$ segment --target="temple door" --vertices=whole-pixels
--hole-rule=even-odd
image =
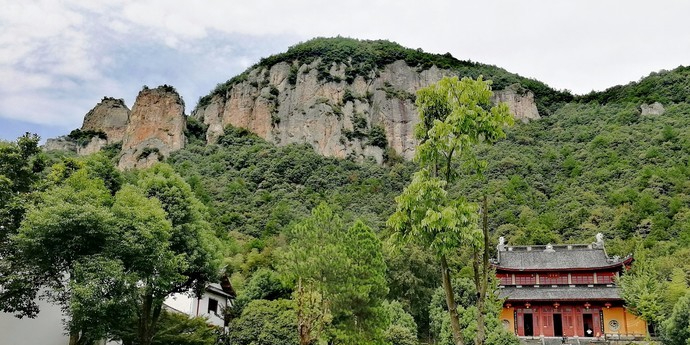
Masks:
[[[524,328],[524,314],[522,309],[517,309],[517,328],[518,336],[523,336],[525,335]]]
[[[573,307],[567,307],[562,309],[562,313],[563,333],[564,336],[571,337],[575,335],[576,324],[575,323],[575,313]]]
[[[554,336],[553,321],[553,310],[549,307],[543,307],[541,310],[540,334],[545,336],[550,337]]]
[[[592,315],[594,336],[598,337],[601,336],[602,325],[601,322],[600,314],[598,310],[594,310]]]

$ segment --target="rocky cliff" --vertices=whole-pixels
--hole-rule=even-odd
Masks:
[[[409,49],[387,41],[364,41],[340,38],[318,38],[292,47],[286,52],[263,59],[249,70],[218,86],[210,95],[201,98],[191,116],[207,126],[206,137],[207,143],[215,143],[229,125],[246,128],[275,144],[307,143],[322,155],[359,160],[372,159],[379,163],[396,156],[411,160],[417,143],[413,134],[418,117],[415,105],[416,92],[446,76],[477,77],[481,75],[495,83],[494,103],[505,102],[518,119],[524,122],[541,118],[538,109],[549,112],[549,106],[572,98],[571,94],[553,90],[541,82],[526,79],[494,66],[458,60],[448,54],[428,54],[419,49]],[[104,146],[121,144],[119,167],[123,169],[146,167],[184,146],[186,121],[183,101],[173,87],[165,85],[154,89],[144,88],[139,94],[131,112],[122,100],[107,97],[86,114],[82,128],[65,137],[48,140],[45,149],[63,149],[88,154],[101,150]]]
[[[492,99],[492,103],[506,103],[514,115],[515,119],[525,123],[531,120],[537,120],[541,118],[536,105],[533,92],[523,87],[519,84],[513,84],[502,90],[495,90]]]
[[[122,141],[125,131],[129,121],[130,114],[130,110],[125,104],[123,99],[117,99],[109,97],[104,97],[100,103],[99,103],[85,115],[83,124],[81,128],[82,131],[99,131],[105,133],[107,138],[107,143],[111,144]]]
[[[104,97],[101,101],[84,116],[82,128],[72,131],[69,135],[47,140],[44,149],[48,151],[54,150],[71,151],[81,155],[88,155],[99,151],[109,144],[115,144],[121,142],[129,120],[130,110],[125,104],[123,99],[117,99],[109,97]]]
[[[381,163],[388,156],[396,154],[408,159],[412,159],[417,142],[413,134],[418,118],[414,101],[416,90],[438,81],[444,76],[459,75],[455,71],[431,67],[422,69],[408,65],[404,60],[397,60],[366,75],[347,76],[347,72],[353,67],[345,63],[333,63],[325,66],[321,58],[308,63],[280,62],[270,66],[260,66],[248,71],[243,81],[236,82],[221,92],[216,92],[199,103],[192,116],[208,125],[207,138],[208,143],[214,143],[228,125],[247,128],[265,139],[278,145],[294,143],[309,143],[320,154],[342,158],[351,157],[360,160],[370,157]],[[539,118],[533,92],[517,86],[513,86],[495,93],[495,101],[506,102],[519,120],[526,121]]]
[[[153,89],[145,88],[138,94],[122,138],[122,151],[118,166],[121,169],[142,168],[147,167],[167,156],[172,152],[181,149],[185,143],[184,131],[186,124],[186,119],[184,113],[184,103],[174,88],[166,85]]]

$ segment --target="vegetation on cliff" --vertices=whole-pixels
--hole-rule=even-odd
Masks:
[[[492,80],[494,89],[502,89],[510,85],[517,83],[534,92],[540,113],[549,114],[559,105],[572,100],[573,96],[567,91],[558,91],[537,80],[522,77],[495,66],[455,58],[450,53],[440,54],[427,53],[420,49],[406,48],[394,42],[383,40],[361,40],[350,38],[337,37],[333,38],[316,38],[290,47],[286,52],[266,57],[239,75],[217,85],[211,93],[199,99],[197,108],[208,104],[214,95],[224,96],[235,84],[248,80],[249,72],[257,68],[269,68],[278,63],[285,62],[294,66],[291,73],[296,75],[299,65],[308,64],[320,59],[319,70],[319,78],[328,81],[352,83],[356,76],[371,79],[388,64],[401,60],[421,71],[435,66],[440,69],[452,71],[462,77],[476,78],[480,76]],[[345,79],[329,74],[332,64],[346,64]]]
[[[681,66],[669,71],[665,70],[654,72],[636,82],[632,82],[625,85],[617,85],[600,92],[594,92],[575,98],[581,102],[590,102],[595,101],[601,104],[620,102],[629,103],[647,103],[660,102],[664,104],[675,103],[686,103],[690,102],[690,67]]]

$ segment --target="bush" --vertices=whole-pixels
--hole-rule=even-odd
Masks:
[[[102,131],[88,130],[75,129],[66,136],[76,142],[79,146],[83,147],[87,145],[91,141],[93,137],[98,137],[104,140],[107,140],[107,136],[105,132]]]
[[[386,135],[385,130],[381,125],[377,125],[372,127],[367,135],[369,139],[368,143],[373,146],[379,147],[385,150],[388,144]]]

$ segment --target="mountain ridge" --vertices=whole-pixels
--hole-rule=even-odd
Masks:
[[[439,80],[445,76],[480,77],[491,80],[495,95],[494,102],[506,102],[518,119],[525,121],[551,116],[567,103],[610,102],[637,102],[636,106],[644,112],[648,103],[659,102],[653,113],[663,112],[663,106],[676,101],[682,101],[690,88],[690,68],[680,67],[673,70],[653,73],[639,81],[580,96],[556,90],[537,80],[522,77],[495,66],[455,58],[449,54],[432,54],[384,40],[364,40],[336,37],[332,38],[315,38],[290,47],[287,51],[264,58],[240,74],[218,85],[207,95],[200,98],[187,120],[197,122],[206,132],[206,142],[213,144],[228,125],[247,128],[273,144],[308,143],[320,154],[360,161],[372,159],[380,164],[399,157],[411,160],[416,144],[413,131],[417,118],[414,102],[416,90]],[[138,158],[145,158],[140,164],[129,158],[122,168],[143,167],[165,158],[171,152],[184,146],[184,129],[187,125],[183,123],[174,130],[181,133],[156,133],[163,128],[142,130],[150,135],[141,136],[133,146],[139,146]],[[65,138],[49,141],[45,148],[71,150],[83,154],[93,153],[114,142],[113,129],[106,127],[107,115],[100,114],[100,122],[89,122],[87,113],[78,144]],[[164,135],[180,137],[172,147],[165,144],[148,145],[144,142],[167,137]],[[109,141],[97,137],[82,138],[90,132],[111,132]],[[118,139],[125,127],[117,130]]]

